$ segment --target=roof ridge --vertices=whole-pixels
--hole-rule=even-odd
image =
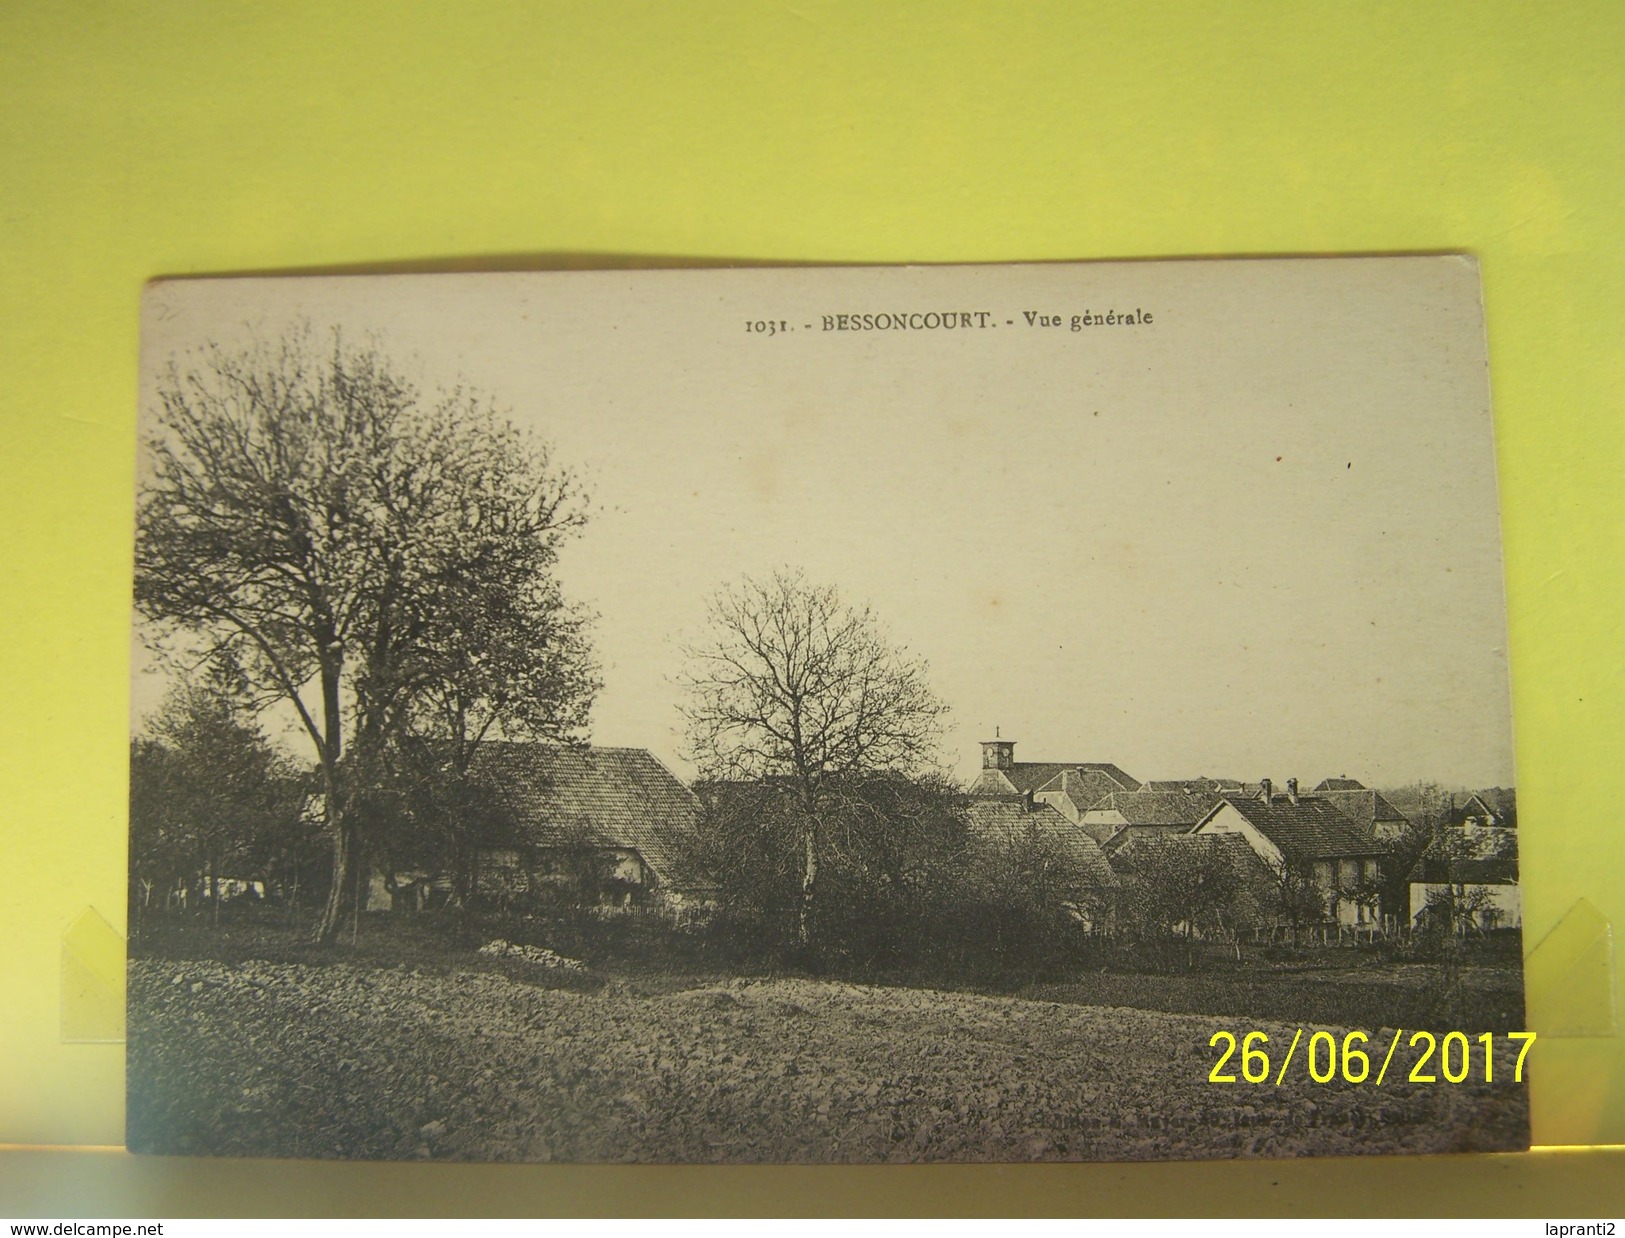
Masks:
[[[630,745],[610,745],[596,744],[589,741],[580,744],[561,741],[540,739],[532,740],[493,737],[480,740],[478,747],[498,745],[508,747],[542,749],[588,753],[599,752],[626,752],[654,754],[650,748]]]

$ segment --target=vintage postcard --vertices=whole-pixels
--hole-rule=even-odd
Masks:
[[[145,293],[135,545],[129,924],[128,1146],[137,1152],[299,1157],[604,1162],[868,1162],[1126,1160],[1522,1149],[1529,1142],[1518,850],[1496,474],[1478,268],[1469,257],[1444,256],[992,266],[478,274],[162,281]]]

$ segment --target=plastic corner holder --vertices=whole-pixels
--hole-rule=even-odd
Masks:
[[[1612,927],[1609,919],[1583,898],[1574,905],[1530,952],[1525,965],[1526,1003],[1530,1025],[1543,1037],[1573,1038],[1617,1036],[1618,1027]]]
[[[64,1043],[116,1043],[124,1041],[126,1026],[125,987],[125,941],[95,909],[87,907],[62,934],[60,945],[61,1036]]]

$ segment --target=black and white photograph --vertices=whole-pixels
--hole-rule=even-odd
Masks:
[[[926,267],[773,268],[217,278],[158,281],[145,292],[135,513],[130,770],[127,1146],[141,1154],[423,1161],[786,1163],[1112,1161],[1515,1150],[1529,1146],[1517,818],[1495,449],[1479,273],[1470,257],[1445,255]]]

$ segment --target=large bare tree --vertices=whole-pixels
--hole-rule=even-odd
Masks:
[[[333,855],[333,883],[315,931],[319,941],[335,935],[358,837],[356,806],[387,765],[391,748],[414,725],[450,714],[480,736],[504,722],[567,739],[580,731],[595,685],[580,623],[552,583],[559,544],[587,519],[579,479],[489,403],[463,389],[423,394],[390,364],[377,343],[357,347],[301,329],[276,342],[235,351],[210,344],[170,367],[159,389],[137,502],[136,605],[169,655],[233,665],[260,708],[280,700],[291,707],[314,750]]]
[[[800,895],[796,937],[804,945],[811,939],[815,894],[822,855],[850,814],[836,812],[846,786],[877,773],[914,774],[933,765],[946,709],[926,684],[926,664],[889,639],[871,609],[845,605],[833,587],[809,583],[800,572],[779,572],[766,579],[749,578],[717,592],[708,603],[709,635],[687,646],[684,679],[690,753],[704,779],[781,786],[794,807],[799,845]]]

